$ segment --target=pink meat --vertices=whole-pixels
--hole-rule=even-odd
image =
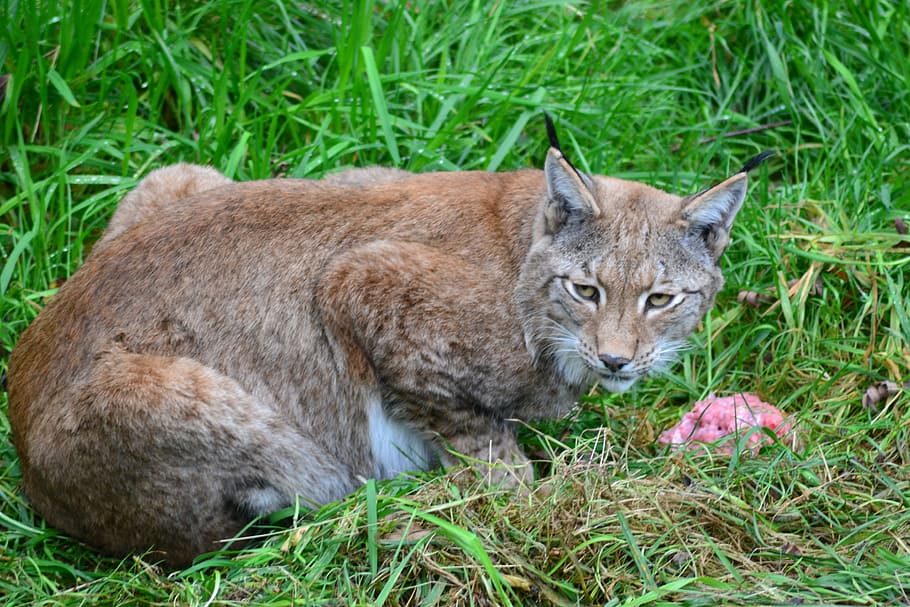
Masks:
[[[780,439],[791,430],[791,423],[781,410],[763,401],[756,395],[749,393],[739,393],[731,396],[719,398],[712,394],[705,400],[696,402],[691,411],[687,412],[677,424],[661,434],[657,443],[670,445],[680,449],[699,449],[698,443],[717,443],[716,448],[721,453],[731,455],[736,447],[738,437],[757,427],[770,428]],[[764,432],[758,431],[749,435],[746,446],[753,452],[757,452],[762,443],[769,443],[769,438]]]

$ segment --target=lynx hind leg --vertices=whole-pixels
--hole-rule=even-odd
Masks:
[[[147,219],[166,212],[172,204],[195,194],[231,183],[232,181],[213,168],[185,163],[179,163],[174,165],[155,170],[148,175],[130,192],[120,202],[106,230],[98,244],[109,241],[133,226]]]
[[[377,167],[364,167],[347,169],[335,174],[327,175],[324,179],[324,181],[340,185],[363,186],[398,181],[413,176],[413,173],[403,170],[395,168]]]
[[[58,418],[36,420],[29,445],[24,488],[35,507],[51,524],[109,553],[121,555],[153,548],[154,555],[175,566],[187,565],[198,554],[219,548],[255,518],[292,504],[299,494],[303,503],[321,504],[343,496],[357,486],[348,469],[324,455],[326,451],[269,408],[257,402],[233,380],[190,359],[107,352],[99,357],[88,381]]]

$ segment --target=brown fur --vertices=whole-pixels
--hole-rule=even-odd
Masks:
[[[9,362],[9,412],[28,497],[48,522],[115,555],[153,547],[171,564],[183,564],[238,532],[252,518],[302,500],[316,505],[341,497],[369,478],[389,478],[404,470],[455,462],[454,451],[474,462],[504,462],[510,466],[490,468],[491,482],[529,482],[532,472],[514,437],[513,422],[563,415],[585,387],[598,380],[611,391],[625,389],[637,379],[666,365],[711,305],[722,280],[716,264],[745,191],[746,175],[740,174],[698,196],[683,199],[637,183],[577,174],[554,148],[543,172],[424,174],[380,169],[354,170],[324,181],[285,180],[233,183],[211,169],[182,165],[152,173],[123,201],[99,246],[22,336]],[[652,306],[666,293],[674,298],[665,308]]]

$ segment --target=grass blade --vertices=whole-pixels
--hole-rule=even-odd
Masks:
[[[385,139],[387,150],[392,157],[395,166],[400,166],[401,160],[392,122],[382,88],[381,79],[375,61],[373,50],[369,47],[365,46],[360,48],[364,61],[364,67],[368,81],[374,107],[379,125]]]
[[[48,70],[47,77],[52,85],[68,104],[74,107],[80,107],[80,105],[74,96],[72,91],[66,82],[62,77],[55,69]]]

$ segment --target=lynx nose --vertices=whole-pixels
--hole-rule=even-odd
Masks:
[[[627,364],[631,362],[631,359],[621,356],[615,356],[608,354],[602,354],[598,356],[600,360],[610,371],[617,372]]]

